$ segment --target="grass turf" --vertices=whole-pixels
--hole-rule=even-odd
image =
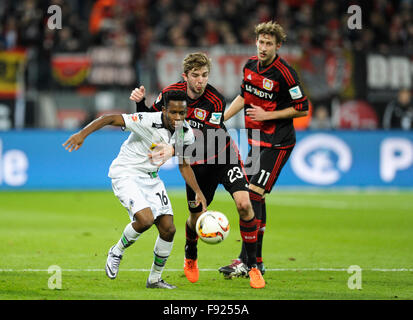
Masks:
[[[175,290],[153,290],[144,288],[153,257],[153,247],[158,232],[154,226],[140,237],[138,241],[126,251],[117,280],[108,280],[104,271],[107,251],[119,238],[125,225],[129,222],[127,214],[111,191],[0,192],[0,299],[79,299],[204,300],[331,299],[335,300],[370,299],[413,299],[413,198],[411,192],[283,192],[275,190],[267,198],[267,228],[265,233],[263,255],[266,268],[266,288],[259,290],[250,289],[248,279],[224,280],[216,270],[237,256],[241,246],[237,215],[233,201],[227,193],[218,192],[210,208],[224,212],[229,218],[232,229],[227,241],[214,246],[200,242],[198,246],[200,274],[200,280],[194,284],[189,283],[183,273],[184,226],[187,215],[185,195],[182,191],[169,191],[175,214],[174,218],[177,230],[173,250],[163,275],[165,280],[179,287]],[[347,285],[350,275],[346,268],[357,264],[362,270],[362,290],[350,290]],[[62,289],[54,290],[48,289],[48,281],[51,276],[47,271],[52,264],[62,268]]]

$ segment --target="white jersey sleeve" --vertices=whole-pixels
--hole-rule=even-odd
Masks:
[[[125,123],[125,127],[123,129],[126,131],[130,131],[134,132],[138,134],[142,131],[140,130],[145,127],[147,121],[144,120],[144,116],[140,113],[136,113],[132,114],[122,114]]]

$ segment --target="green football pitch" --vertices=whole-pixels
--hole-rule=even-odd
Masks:
[[[369,299],[399,300],[413,298],[413,193],[408,191],[375,192],[283,191],[275,189],[267,198],[267,226],[264,239],[263,256],[267,270],[265,274],[266,288],[257,290],[250,288],[248,279],[224,280],[217,270],[221,266],[230,263],[238,254],[241,246],[238,219],[234,204],[229,194],[219,191],[209,209],[223,211],[231,222],[231,232],[225,241],[215,246],[198,242],[200,278],[196,284],[189,283],[183,272],[185,231],[184,226],[187,215],[184,191],[170,191],[169,195],[174,209],[174,219],[177,229],[173,250],[163,275],[164,279],[178,287],[174,290],[145,289],[145,284],[153,258],[153,247],[158,232],[154,226],[141,236],[137,242],[127,250],[122,261],[118,278],[112,281],[106,277],[104,269],[108,249],[118,240],[129,219],[126,211],[110,191],[0,192],[0,300],[17,299],[74,299],[205,300],[328,299],[332,300]],[[61,269],[61,287],[56,289],[59,272],[47,272],[52,265]]]

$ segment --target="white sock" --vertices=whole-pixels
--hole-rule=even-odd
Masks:
[[[132,222],[125,227],[122,236],[116,245],[114,246],[113,250],[114,254],[119,255],[123,255],[125,249],[131,245],[138,239],[141,234],[141,233],[136,232],[134,228],[132,226]]]
[[[149,277],[149,282],[152,283],[159,281],[167,260],[172,250],[173,244],[173,240],[172,242],[168,242],[162,239],[158,236],[155,244],[154,251],[154,260],[151,269]]]

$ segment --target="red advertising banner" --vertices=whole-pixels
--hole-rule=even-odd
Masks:
[[[89,74],[91,65],[91,60],[87,55],[83,54],[57,54],[52,57],[52,71],[53,77],[57,83],[63,86],[78,86],[85,83]]]
[[[66,87],[75,87],[83,85],[104,86],[123,86],[129,88],[134,85],[136,77],[133,65],[133,53],[131,49],[126,47],[122,48],[118,48],[101,46],[102,47],[91,47],[86,53],[56,53],[52,58],[52,62],[53,78],[58,85]]]

